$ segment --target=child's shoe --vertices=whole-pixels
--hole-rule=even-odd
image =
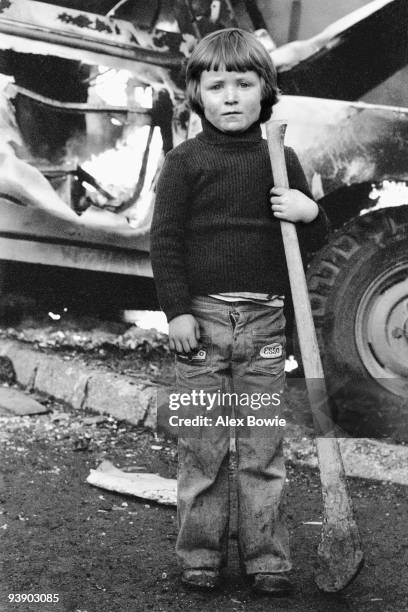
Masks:
[[[290,595],[293,590],[293,586],[287,575],[284,573],[258,573],[253,575],[253,590],[259,593],[279,597]]]
[[[212,590],[218,587],[220,582],[220,573],[218,569],[214,568],[192,568],[183,570],[181,581],[186,585],[193,588],[207,590]]]

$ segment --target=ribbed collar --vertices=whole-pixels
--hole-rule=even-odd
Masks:
[[[221,145],[229,145],[237,143],[259,143],[262,139],[262,133],[259,120],[253,124],[244,132],[230,133],[226,133],[219,130],[204,117],[201,120],[203,129],[197,136],[199,139],[212,144]]]

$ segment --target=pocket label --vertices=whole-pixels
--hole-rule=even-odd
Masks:
[[[181,353],[177,353],[177,359],[181,362],[193,364],[198,364],[205,361],[207,357],[207,350],[201,347],[197,352],[186,354]]]
[[[265,359],[269,359],[278,358],[282,356],[283,352],[283,348],[281,344],[277,343],[272,343],[274,344],[269,344],[264,346],[261,348],[259,353],[261,357]]]

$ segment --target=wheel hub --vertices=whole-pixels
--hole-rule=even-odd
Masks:
[[[395,328],[392,332],[392,334],[393,338],[400,339],[400,338],[405,336],[406,339],[408,339],[408,318],[407,318],[402,329],[398,327]]]
[[[408,264],[403,263],[393,269],[388,270],[376,278],[367,289],[361,300],[357,313],[355,329],[358,352],[365,366],[371,375],[384,387],[398,394],[407,392],[408,386]]]

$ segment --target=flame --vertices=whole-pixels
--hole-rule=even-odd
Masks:
[[[128,99],[132,97],[130,89],[133,89],[133,102],[145,108],[152,108],[152,88],[139,86],[134,87],[130,86],[135,76],[129,70],[116,70],[107,68],[103,66],[98,66],[98,71],[90,88],[90,97],[96,97],[108,104],[115,106],[121,106],[126,107],[132,100]]]
[[[160,311],[138,310],[126,310],[122,312],[123,322],[132,323],[143,329],[156,329],[163,333],[168,334],[168,325],[166,317],[164,313]]]
[[[379,185],[373,184],[368,197],[372,200],[377,200],[376,204],[372,207],[360,210],[360,215],[363,215],[373,211],[389,207],[394,207],[408,204],[408,184],[404,181],[399,181],[385,180]]]
[[[122,136],[114,146],[100,153],[91,155],[87,160],[82,163],[82,167],[97,180],[102,187],[113,196],[117,204],[131,197],[137,184],[150,131],[150,125],[138,125],[138,117],[130,114],[111,117],[109,122],[118,127],[123,126]],[[89,99],[106,103],[112,105],[127,107],[136,104],[146,109],[152,108],[153,98],[153,91],[151,86],[144,87],[135,82],[133,74],[126,70],[111,70],[100,66],[96,75],[89,93]],[[142,191],[137,201],[132,208],[125,211],[126,217],[130,217],[130,224],[135,227],[147,216],[151,203],[152,197],[151,186],[162,157],[162,141],[160,129],[155,126],[151,140],[144,184]],[[85,184],[90,196],[97,205],[103,207],[110,204],[89,186]]]
[[[101,186],[119,200],[125,199],[131,196],[138,178],[149,133],[149,126],[135,126],[129,130],[122,140],[118,142],[116,146],[97,155],[93,155],[82,164],[83,168],[99,182]],[[154,130],[151,143],[144,190],[151,184],[158,166],[162,150],[162,142],[160,130],[157,126]]]
[[[13,144],[18,146],[21,149],[23,145],[22,139],[15,118],[14,108],[10,102],[10,96],[8,93],[8,87],[14,83],[14,78],[0,73],[0,131],[1,135],[0,144],[0,152],[15,155]]]

